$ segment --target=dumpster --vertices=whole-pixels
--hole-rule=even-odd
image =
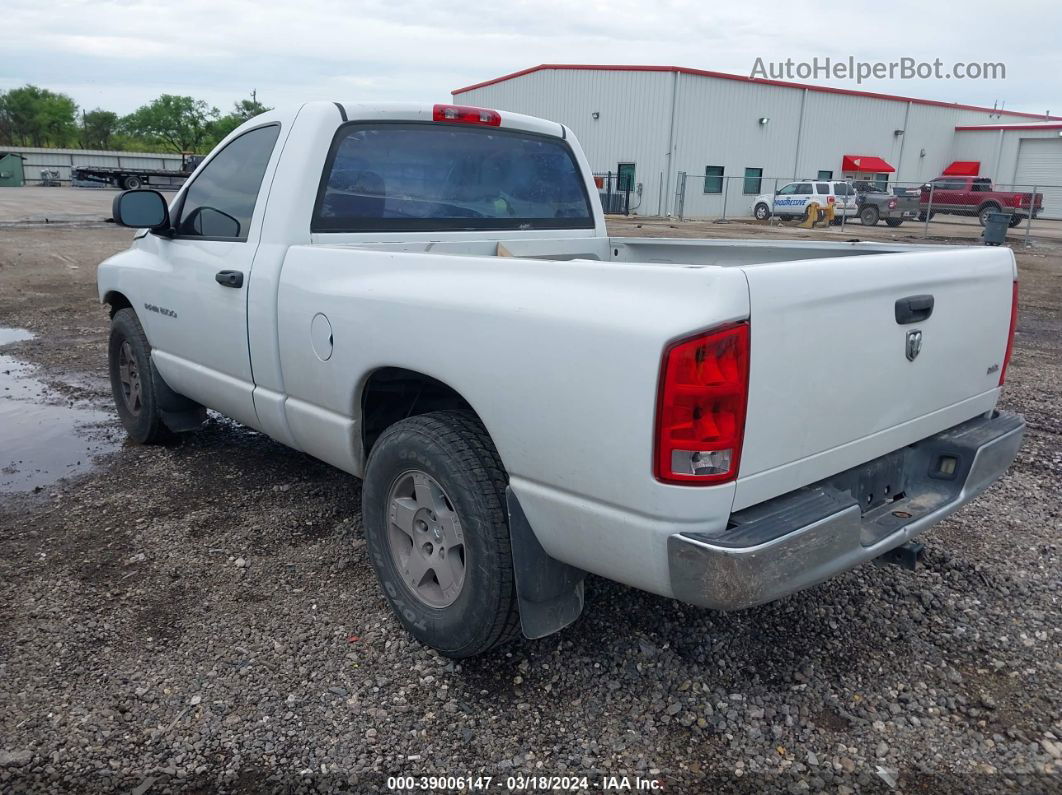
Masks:
[[[1006,234],[1011,218],[1010,214],[998,212],[992,212],[987,214],[985,225],[982,235],[985,245],[998,246],[1006,242]]]

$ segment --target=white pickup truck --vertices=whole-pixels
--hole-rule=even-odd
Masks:
[[[712,609],[741,609],[792,593],[896,548],[969,501],[1004,473],[1020,446],[1023,419],[996,411],[1014,336],[1017,290],[1015,261],[1007,248],[936,248],[856,243],[678,240],[609,237],[589,166],[571,131],[557,123],[505,112],[448,105],[363,105],[320,102],[258,116],[225,138],[168,204],[154,191],[127,191],[114,199],[114,222],[139,229],[131,247],[98,267],[99,298],[112,310],[109,361],[116,408],[132,440],[143,444],[199,426],[208,407],[361,478],[366,547],[387,599],[412,635],[453,658],[481,653],[519,633],[537,638],[564,627],[581,614],[585,572]]]

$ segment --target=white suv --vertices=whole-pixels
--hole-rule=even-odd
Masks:
[[[776,194],[759,194],[753,202],[753,215],[758,220],[765,220],[773,215],[784,220],[805,216],[808,203],[816,202],[824,207],[830,204],[835,205],[835,215],[855,216],[857,210],[856,193],[852,186],[845,181],[823,180],[802,180],[789,183],[779,188]]]

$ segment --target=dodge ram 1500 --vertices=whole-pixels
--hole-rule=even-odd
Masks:
[[[1019,448],[1023,419],[996,410],[1011,351],[1017,304],[1016,266],[1010,250],[827,242],[679,240],[609,237],[588,162],[570,130],[560,124],[519,114],[453,105],[315,103],[255,117],[222,140],[169,203],[153,190],[127,191],[114,199],[114,222],[138,229],[131,247],[98,267],[99,298],[110,307],[109,367],[117,411],[133,442],[148,443],[199,427],[208,407],[362,479],[363,522],[370,562],[397,617],[416,638],[455,658],[481,653],[519,633],[538,638],[572,623],[582,611],[585,572],[712,609],[739,609],[783,597],[899,547],[976,496],[1004,473]]]

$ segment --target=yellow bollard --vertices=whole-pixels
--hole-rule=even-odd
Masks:
[[[807,205],[807,217],[798,225],[802,228],[810,229],[815,227],[821,222],[828,227],[835,216],[835,205],[829,204],[824,208],[816,202],[812,202]]]
[[[807,205],[806,212],[806,217],[798,226],[802,228],[810,229],[814,227],[818,219],[820,205],[816,202],[812,202]]]

